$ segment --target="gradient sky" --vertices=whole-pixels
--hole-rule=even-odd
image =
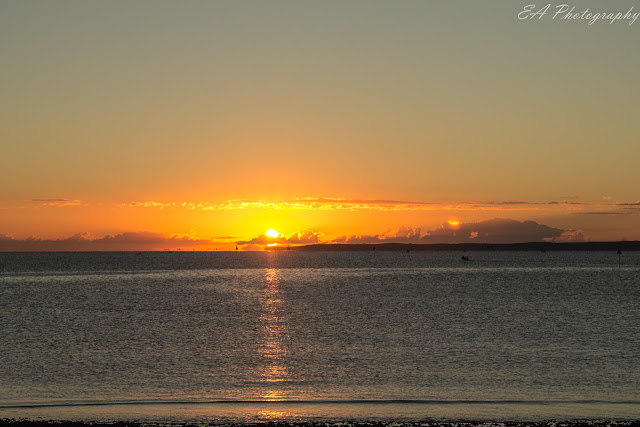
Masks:
[[[190,240],[208,247],[229,248],[262,236],[269,227],[289,236],[312,236],[303,241],[343,241],[352,237],[396,238],[409,228],[420,228],[419,237],[445,229],[450,219],[473,225],[496,218],[532,221],[560,230],[564,239],[640,240],[640,131],[639,127],[640,21],[615,23],[552,19],[553,9],[542,19],[518,20],[517,15],[530,1],[281,1],[25,1],[0,1],[0,159],[0,234],[4,240],[120,237],[142,235],[164,240],[157,247]],[[562,3],[597,12],[640,12],[640,5],[633,1],[580,1]]]

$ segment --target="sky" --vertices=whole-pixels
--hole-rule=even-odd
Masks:
[[[263,249],[267,243],[289,244],[402,241],[413,242],[640,240],[640,131],[639,127],[640,23],[631,17],[611,21],[608,16],[640,13],[640,3],[625,0],[540,3],[513,0],[477,1],[280,0],[248,1],[23,1],[0,1],[0,250],[113,249]],[[567,19],[566,13],[556,14],[565,5],[577,12],[597,14],[603,19]],[[530,16],[548,4],[547,13]],[[279,237],[265,236],[271,228]]]

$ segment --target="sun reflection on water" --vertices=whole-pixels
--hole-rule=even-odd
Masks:
[[[285,363],[288,352],[286,345],[287,332],[282,309],[282,301],[280,297],[280,286],[279,271],[275,269],[267,269],[265,275],[265,283],[260,300],[261,308],[260,320],[261,324],[261,340],[258,347],[258,351],[263,361],[258,373],[259,381],[265,383],[279,383],[287,381],[289,376]],[[269,400],[278,400],[286,397],[282,391],[270,389],[262,393],[260,397]]]
[[[291,416],[289,412],[286,411],[270,410],[265,409],[260,411],[256,415],[259,420],[271,421],[275,421],[285,419]]]
[[[261,398],[267,401],[278,401],[283,400],[286,396],[284,392],[279,390],[269,389],[267,389],[263,394],[262,392]]]

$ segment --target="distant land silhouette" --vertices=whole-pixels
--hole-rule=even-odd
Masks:
[[[279,246],[270,248],[267,250],[322,251],[447,251],[619,251],[635,251],[640,250],[640,241],[616,241],[611,242],[535,242],[502,244],[478,243],[434,244],[383,243],[379,244],[317,244],[289,247]]]

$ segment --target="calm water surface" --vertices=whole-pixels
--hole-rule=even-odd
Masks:
[[[458,252],[368,252],[316,253],[281,252],[277,253],[82,253],[0,254],[0,417],[26,416],[51,418],[132,419],[155,421],[223,420],[241,422],[265,420],[396,419],[459,419],[640,418],[640,254],[593,252],[470,252],[470,262],[462,262]]]

